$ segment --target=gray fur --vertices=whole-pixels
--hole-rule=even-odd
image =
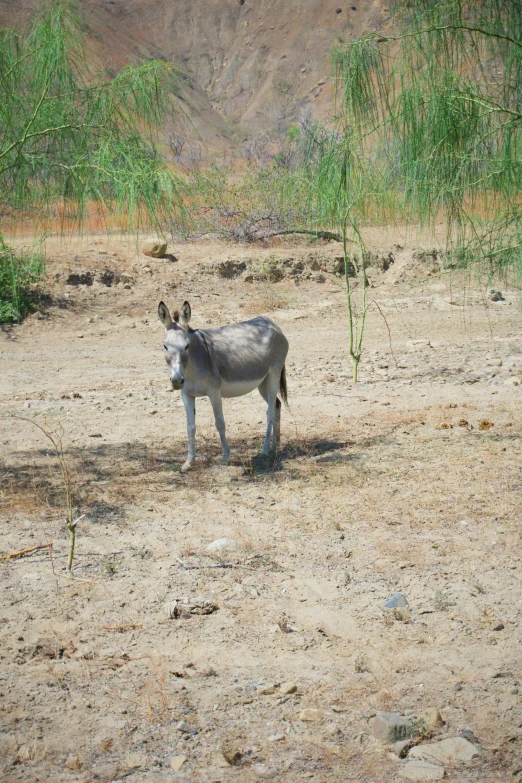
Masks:
[[[195,460],[195,401],[196,397],[209,396],[212,405],[217,429],[221,439],[223,453],[222,464],[229,464],[229,450],[222,408],[222,398],[243,395],[257,388],[267,403],[267,428],[262,453],[267,455],[270,448],[277,449],[280,437],[280,403],[276,396],[279,389],[286,404],[285,362],[288,349],[288,341],[279,327],[269,318],[261,317],[220,328],[193,330],[189,327],[191,309],[188,301],[183,304],[180,315],[176,312],[173,320],[165,304],[161,301],[158,308],[159,317],[165,327],[164,347],[166,360],[170,370],[172,389],[180,389],[187,416],[188,446],[188,457],[181,470],[188,471]]]

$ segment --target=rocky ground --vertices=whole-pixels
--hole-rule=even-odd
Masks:
[[[460,783],[518,780],[522,772],[521,597],[521,511],[522,334],[519,295],[498,283],[504,297],[493,302],[472,277],[445,273],[430,243],[421,247],[388,231],[369,236],[375,252],[369,272],[371,305],[359,384],[351,385],[342,281],[335,269],[337,245],[248,248],[208,244],[172,246],[169,259],[145,259],[132,242],[91,235],[71,246],[48,240],[50,309],[1,332],[0,570],[2,581],[0,692],[2,713],[1,781],[254,781],[259,779],[386,782],[443,778]],[[282,449],[268,465],[258,459],[266,412],[258,393],[224,403],[233,461],[223,469],[208,400],[198,402],[198,465],[191,474],[179,473],[186,446],[184,413],[177,393],[168,393],[157,308],[160,297],[173,307],[191,301],[194,326],[218,325],[265,312],[281,324],[291,343],[287,369],[291,411],[283,411]],[[65,575],[67,544],[59,469],[46,437],[27,418],[61,436],[80,516],[73,580]],[[22,557],[5,556],[37,547]]]

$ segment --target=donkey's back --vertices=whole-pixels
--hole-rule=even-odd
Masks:
[[[222,390],[223,396],[238,396],[238,393],[228,395],[226,386],[230,384],[255,383],[251,388],[257,388],[267,376],[271,368],[275,366],[282,372],[288,350],[288,342],[280,327],[267,317],[258,317],[253,319],[219,328],[199,330],[200,334],[206,339],[213,362],[225,386]]]

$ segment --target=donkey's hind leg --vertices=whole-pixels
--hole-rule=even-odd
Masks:
[[[265,456],[269,454],[270,448],[275,451],[278,447],[280,424],[280,414],[281,404],[277,397],[277,393],[279,386],[280,373],[275,373],[272,368],[258,389],[260,393],[267,403],[267,426],[265,438],[261,454]]]
[[[282,404],[280,400],[276,397],[275,419],[274,424],[274,429],[272,435],[272,446],[274,451],[278,450],[280,446],[281,422],[281,410]]]

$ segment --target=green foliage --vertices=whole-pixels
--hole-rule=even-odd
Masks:
[[[23,33],[10,28],[0,30],[0,210],[16,217],[30,215],[41,226],[49,225],[58,218],[63,226],[84,223],[91,205],[103,216],[115,218],[123,228],[136,230],[150,224],[160,227],[182,214],[182,188],[180,179],[166,166],[157,149],[157,130],[176,109],[172,93],[179,85],[179,74],[164,62],[150,61],[126,68],[109,78],[107,74],[94,72],[89,65],[90,54],[85,46],[81,19],[72,0],[52,0]],[[0,239],[0,321],[19,320],[29,310],[35,295],[35,287],[45,268],[36,254],[17,254]]]
[[[37,285],[45,270],[45,264],[38,245],[29,250],[15,251],[5,243],[0,234],[0,323],[20,320],[32,309],[38,298]]]
[[[22,213],[28,212],[42,220],[50,220],[58,215],[81,224],[92,201],[106,213],[116,215],[126,228],[138,228],[145,224],[158,223],[167,215],[180,212],[181,204],[180,181],[165,165],[156,148],[156,130],[174,108],[171,89],[178,78],[176,72],[165,62],[151,61],[125,68],[112,78],[91,69],[82,31],[82,23],[72,0],[53,0],[24,33],[9,29],[0,32],[0,204]]]
[[[239,174],[229,167],[214,165],[203,171],[190,172],[188,179],[188,187],[190,195],[190,210],[187,210],[184,228],[186,235],[196,236],[211,235],[246,242],[251,242],[294,229],[300,229],[310,223],[309,206],[304,192],[305,182],[296,177],[294,173],[272,161],[268,166],[260,167],[252,164]]]
[[[519,201],[522,182],[522,17],[519,0],[485,0],[479,4],[468,0],[421,0],[415,3],[401,2],[395,4],[397,26],[402,26],[403,34],[385,39],[375,33],[336,50],[334,60],[342,101],[343,122],[362,143],[360,150],[373,150],[374,161],[379,161],[380,176],[367,178],[365,187],[375,202],[376,185],[390,216],[408,216],[430,225],[442,217],[447,224],[449,249],[460,259],[487,260],[491,272],[510,265],[522,270],[522,206]],[[386,200],[385,193],[395,195]]]

